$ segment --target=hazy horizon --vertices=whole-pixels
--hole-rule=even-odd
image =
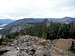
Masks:
[[[12,19],[16,19],[29,18],[62,18],[67,16],[68,17],[75,17],[75,0],[0,0],[0,19],[3,19],[1,17]]]

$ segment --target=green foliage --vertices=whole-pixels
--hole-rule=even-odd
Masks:
[[[75,25],[73,23],[69,24],[66,24],[54,23],[51,22],[51,23],[47,25],[48,24],[31,24],[23,25],[23,29],[18,32],[13,33],[9,34],[6,35],[7,38],[10,39],[14,38],[19,35],[30,35],[35,36],[42,37],[46,39],[52,39],[50,40],[62,38],[68,39],[66,38],[74,38],[75,36]]]
[[[48,30],[48,37],[47,35],[48,39],[52,39],[65,38],[65,39],[70,38],[74,38],[75,36],[75,32],[74,34],[75,30],[75,25],[73,24],[62,24],[56,23],[58,24],[53,23],[49,25]]]
[[[40,24],[31,26],[24,29],[25,31],[24,30],[25,34],[27,34],[35,36],[43,37],[44,38],[53,40],[54,39],[63,38],[67,39],[68,38],[74,38],[75,36],[74,37],[75,32],[74,34],[75,30],[75,25],[73,24],[65,24],[55,23],[51,23],[48,25],[44,24]],[[20,33],[22,33],[21,31]]]
[[[6,38],[11,39],[15,39],[17,35],[18,37],[19,33],[17,32],[14,33],[11,33],[6,35]]]

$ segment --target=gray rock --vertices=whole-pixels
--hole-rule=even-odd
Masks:
[[[49,49],[51,41],[50,43],[49,39],[48,41],[46,41],[43,39],[38,38],[38,37],[31,36],[27,35],[29,36],[25,35],[27,36],[20,36],[22,37],[17,40],[18,44],[17,42],[19,49],[18,56],[51,56],[50,53]],[[44,45],[44,43],[45,43],[45,44]]]
[[[7,48],[9,49],[12,50],[3,55],[4,56],[75,56],[75,54],[74,54],[70,51],[67,50],[71,47],[72,41],[74,41],[75,43],[75,40],[69,39],[56,39],[52,41],[50,40],[46,40],[42,38],[39,38],[35,36],[26,35],[24,36],[18,36],[16,40],[14,41],[13,42],[14,46],[11,48]],[[15,48],[12,48],[14,47],[15,45]]]

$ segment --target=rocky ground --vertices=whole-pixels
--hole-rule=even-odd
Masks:
[[[2,47],[6,50],[10,50],[2,55],[0,56],[17,56],[17,53],[18,51],[15,47],[11,46],[5,46],[7,47]]]
[[[47,40],[40,38],[39,38],[35,36],[32,36],[27,35],[23,36],[18,36],[16,40],[12,42],[14,43],[10,44],[12,45],[10,46],[3,47],[8,50],[10,50],[2,55],[3,56],[75,56],[72,52],[71,52],[67,50],[71,47],[73,39],[58,39],[51,41],[52,40]]]

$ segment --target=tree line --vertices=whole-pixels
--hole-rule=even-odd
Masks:
[[[23,26],[26,28],[24,28],[18,32],[13,33],[5,35],[7,36],[5,37],[12,38],[13,38],[17,35],[29,35],[36,36],[44,38],[53,40],[54,39],[65,38],[63,39],[72,38],[74,39],[75,35],[75,25],[73,23],[67,24],[53,23],[49,23],[51,24],[41,24],[33,25],[29,27],[27,27]]]

